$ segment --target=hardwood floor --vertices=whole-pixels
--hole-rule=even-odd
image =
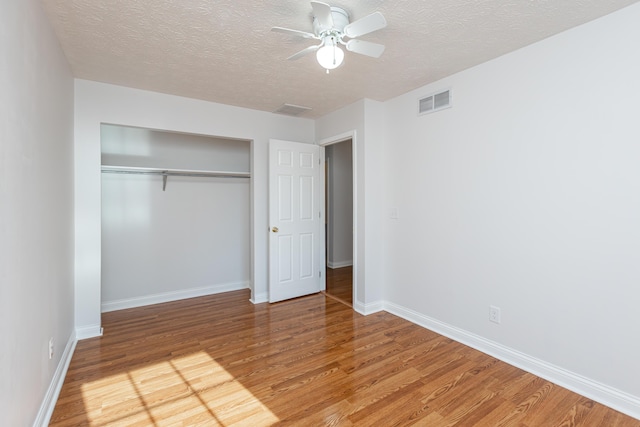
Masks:
[[[97,426],[193,426],[260,426],[277,425],[300,426],[607,426],[640,426],[640,422],[521,370],[385,312],[363,317],[339,302],[319,294],[274,304],[250,304],[248,291],[240,291],[103,314],[104,337],[79,341],[51,421],[52,426],[92,425]]]
[[[351,306],[353,305],[352,266],[333,269],[326,267],[326,293],[333,297],[337,298]]]

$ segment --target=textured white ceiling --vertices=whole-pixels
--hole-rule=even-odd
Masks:
[[[285,102],[311,107],[303,116],[311,118],[318,117],[363,98],[383,101],[609,13],[639,0],[337,0],[329,4],[347,9],[352,21],[376,11],[381,11],[388,21],[388,27],[360,38],[387,45],[381,58],[375,59],[347,52],[343,66],[327,74],[317,63],[313,54],[292,62],[285,58],[315,42],[269,31],[273,25],[312,32],[311,7],[308,1],[296,0],[42,0],[75,76],[80,78],[273,112]]]

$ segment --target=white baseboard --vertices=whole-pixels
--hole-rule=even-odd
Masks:
[[[374,313],[379,312],[384,310],[384,305],[382,301],[375,302],[366,304],[355,300],[353,307],[355,311],[363,315],[369,315]]]
[[[76,327],[76,340],[80,340],[97,337],[102,336],[103,332],[101,325],[88,325],[90,326]]]
[[[256,304],[265,303],[269,301],[269,297],[268,292],[255,293],[255,295],[252,291],[252,298],[249,300],[254,304]]]
[[[241,282],[239,283],[232,283],[209,286],[162,293],[125,299],[110,301],[106,301],[101,304],[101,312],[108,312],[162,303],[220,293],[245,289],[249,287],[249,282]]]
[[[70,335],[70,336],[55,371],[33,425],[35,427],[43,427],[48,426],[52,415],[70,363],[77,342],[75,332]]]
[[[434,319],[412,310],[386,301],[383,308],[388,312],[480,351],[556,384],[640,420],[640,398],[546,362],[464,330]]]
[[[330,261],[327,262],[327,266],[332,269],[341,268],[350,266],[354,265],[352,260],[347,260],[345,261],[338,261],[334,262]]]

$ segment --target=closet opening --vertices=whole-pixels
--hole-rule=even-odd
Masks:
[[[101,229],[101,312],[111,311],[247,288],[251,282],[251,240],[250,159],[251,141],[109,124],[101,124],[101,160],[102,168],[101,191],[102,210]]]

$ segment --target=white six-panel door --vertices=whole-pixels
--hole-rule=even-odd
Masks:
[[[318,146],[309,144],[277,140],[270,140],[269,149],[269,259],[269,301],[274,302],[314,293],[320,291],[321,254],[320,181],[320,173],[321,163]]]

